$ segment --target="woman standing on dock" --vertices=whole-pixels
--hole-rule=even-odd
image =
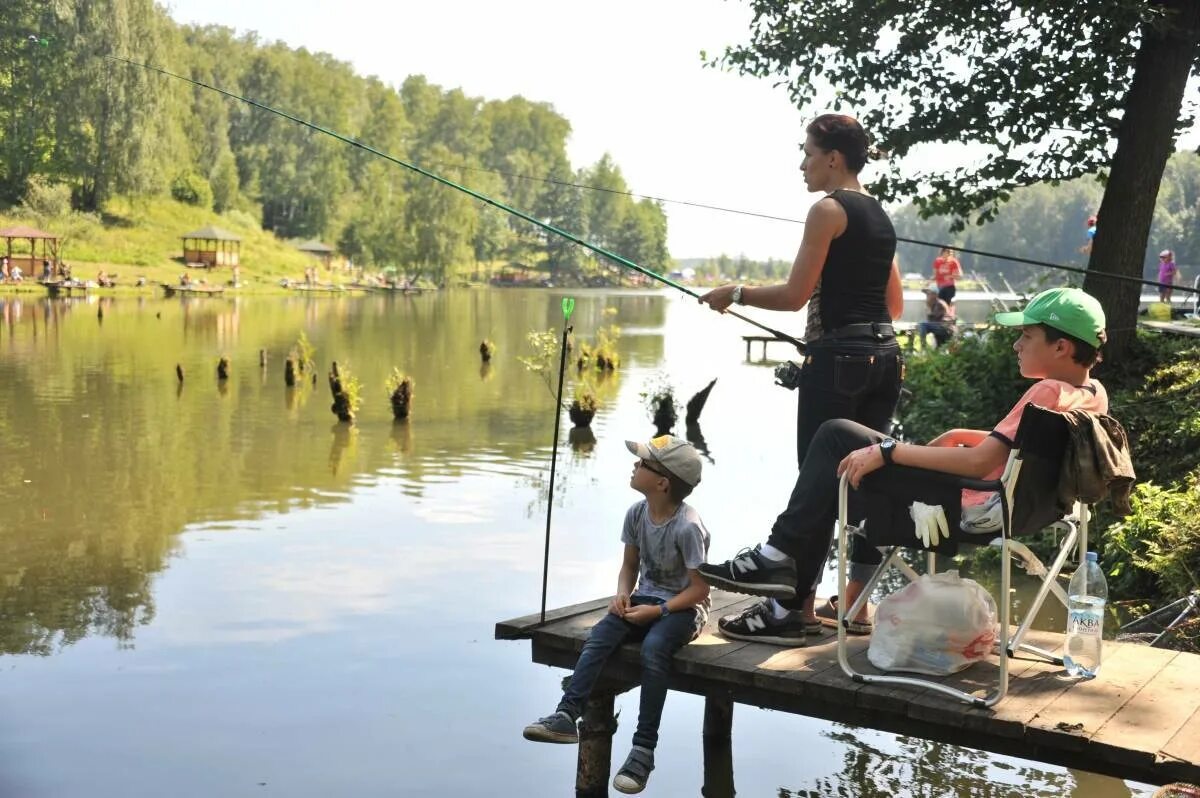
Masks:
[[[803,239],[786,283],[768,286],[723,285],[699,298],[719,312],[735,303],[772,310],[797,311],[807,306],[806,351],[800,375],[797,432],[798,463],[802,464],[816,430],[827,420],[845,418],[887,433],[900,391],[903,362],[891,322],[903,313],[902,285],[895,260],[896,236],[891,220],[878,201],[864,190],[857,177],[869,158],[868,136],[856,119],[845,115],[827,114],[815,118],[808,126],[801,168],[807,189],[826,193],[808,212]],[[724,632],[766,630],[803,646],[805,631],[819,626],[810,598],[778,604],[772,599],[720,624]],[[786,557],[767,546],[756,554],[766,557]],[[786,518],[796,500],[795,490],[781,518]]]

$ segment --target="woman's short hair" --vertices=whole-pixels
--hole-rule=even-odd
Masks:
[[[851,116],[839,114],[824,114],[815,118],[806,128],[806,132],[821,149],[828,151],[835,150],[842,153],[846,163],[847,170],[855,174],[861,171],[869,157],[869,143],[867,135],[860,123]]]

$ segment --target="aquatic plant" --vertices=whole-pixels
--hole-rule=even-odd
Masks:
[[[340,367],[335,360],[331,365],[329,376],[329,383],[333,400],[331,411],[340,421],[352,423],[362,402],[360,382],[351,372],[348,366]]]
[[[411,377],[403,374],[398,368],[394,367],[385,384],[395,420],[404,420],[408,418],[411,408],[411,404],[413,395],[414,383]]]

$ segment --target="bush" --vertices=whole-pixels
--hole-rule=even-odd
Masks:
[[[1016,337],[1013,332],[996,328],[979,335],[957,338],[948,346],[907,356],[905,384],[914,396],[904,413],[903,420],[907,438],[915,442],[926,442],[949,429],[960,428],[989,430],[1004,417],[1032,382],[1020,375],[1012,345]]]
[[[1138,484],[1132,499],[1133,513],[1110,528],[1106,534],[1105,561],[1111,590],[1119,597],[1157,595],[1166,600],[1174,600],[1199,587],[1200,561],[1200,483],[1194,473],[1184,488],[1176,490],[1167,489],[1150,482]]]
[[[63,183],[55,183],[42,176],[34,176],[29,181],[22,205],[24,211],[38,219],[40,224],[52,219],[57,219],[67,216],[71,210],[71,189]]]
[[[212,208],[213,202],[213,194],[209,182],[203,177],[190,170],[179,173],[171,183],[171,196],[178,201],[208,210]]]

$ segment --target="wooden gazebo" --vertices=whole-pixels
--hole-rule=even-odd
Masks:
[[[224,266],[239,266],[240,237],[213,225],[209,225],[182,236],[183,246],[183,259],[186,264],[203,265],[210,268]]]
[[[332,264],[332,258],[336,250],[332,247],[316,240],[312,240],[302,244],[298,247],[300,251],[304,252],[318,259],[326,269],[330,269]]]
[[[20,266],[24,274],[29,277],[35,277],[40,274],[42,261],[50,260],[52,268],[57,268],[59,261],[59,237],[28,226],[16,226],[0,230],[0,238],[5,239],[5,254],[11,266]],[[29,241],[29,254],[14,253],[14,241]],[[40,240],[42,255],[37,255],[37,244]]]

